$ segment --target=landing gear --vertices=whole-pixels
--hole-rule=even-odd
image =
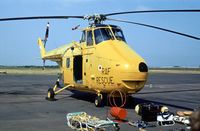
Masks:
[[[61,92],[68,88],[74,86],[72,85],[67,85],[63,87],[61,87],[59,83],[59,78],[56,82],[56,83],[53,88],[49,88],[47,94],[46,100],[55,101],[56,99],[55,100],[55,95],[56,95]],[[61,89],[56,89],[59,88]]]
[[[101,94],[97,94],[96,98],[95,99],[94,103],[96,107],[102,107],[103,105],[103,95]]]
[[[55,97],[55,93],[53,89],[54,88],[49,88],[48,90],[46,99],[51,101],[55,101],[54,95]]]

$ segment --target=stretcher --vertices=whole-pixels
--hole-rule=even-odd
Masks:
[[[109,119],[107,120],[102,120],[96,117],[88,115],[86,112],[76,112],[72,113],[69,113],[66,115],[67,121],[68,126],[73,129],[79,131],[119,131],[120,128],[119,127],[117,122],[114,122]]]

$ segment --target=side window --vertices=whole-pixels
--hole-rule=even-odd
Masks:
[[[93,44],[92,31],[88,31],[87,34],[87,46],[92,46]]]
[[[118,28],[114,29],[115,28],[112,29],[115,36],[117,40],[121,40],[126,42],[122,31],[120,30],[122,29],[116,29]]]
[[[85,42],[86,40],[86,34],[84,30],[82,33],[82,36],[80,42]]]
[[[66,61],[66,68],[70,68],[70,58],[67,58]]]

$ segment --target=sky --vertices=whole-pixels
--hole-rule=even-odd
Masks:
[[[42,61],[40,58],[40,54],[37,42],[38,37],[44,38],[45,30],[47,22],[50,22],[50,27],[49,38],[47,44],[47,50],[51,50],[60,46],[80,39],[81,32],[79,30],[73,31],[70,29],[80,24],[81,28],[87,27],[88,22],[86,21],[75,19],[69,19],[67,20],[38,20],[20,21],[0,22],[0,65],[14,66],[33,65],[42,65]],[[0,0],[0,18],[11,17],[31,16],[72,15],[87,15],[97,13],[108,13],[125,11],[144,10],[169,9],[200,9],[200,0],[120,0],[46,0]],[[150,67],[164,67],[173,66],[196,67],[200,67],[200,40],[196,40],[173,34],[149,28],[111,21],[106,21],[105,24],[112,24],[120,26],[122,29],[126,38],[128,45],[144,58],[147,63]],[[200,13],[149,13],[147,14],[134,14],[113,16],[109,18],[121,19],[149,24],[181,32],[200,37]],[[55,63],[48,61],[46,65],[55,65]]]

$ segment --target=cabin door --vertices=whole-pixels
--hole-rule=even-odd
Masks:
[[[64,58],[63,62],[63,66],[62,64],[63,67],[63,71],[64,81],[65,84],[69,84],[73,83],[73,57],[66,57],[68,58]]]
[[[87,86],[88,88],[92,88],[94,85],[94,70],[95,58],[94,54],[95,52],[95,48],[94,41],[93,32],[91,31],[87,31],[86,34],[87,34],[86,37],[86,42],[84,42],[83,51],[83,84]]]
[[[82,80],[83,78],[83,61],[82,63],[83,59],[82,61],[82,55],[76,55],[78,56],[74,56],[73,63],[73,74],[74,82],[80,84],[84,83],[83,82]]]
[[[92,87],[93,87],[94,82],[95,78],[93,77],[95,77],[94,72],[94,68],[97,69],[93,66],[95,66],[95,57],[94,55],[95,49],[92,45],[91,47],[86,47],[83,54],[84,54],[83,63],[83,84],[89,87],[89,88]]]

